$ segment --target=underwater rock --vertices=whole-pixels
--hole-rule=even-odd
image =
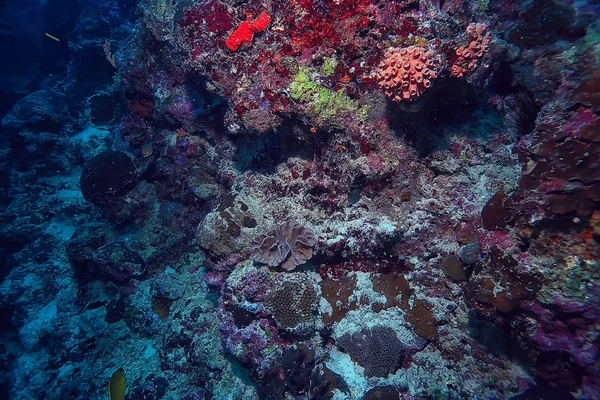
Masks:
[[[575,15],[575,9],[565,4],[558,3],[553,0],[534,0],[524,4],[519,16],[520,21],[507,33],[507,40],[525,48],[530,47],[535,47],[552,44],[557,41],[562,37],[575,34],[576,28],[574,24],[576,20]]]
[[[69,261],[77,276],[87,278],[94,277],[98,277],[98,273],[97,266],[94,260],[94,252],[107,243],[106,227],[99,223],[90,223],[78,227],[73,234],[67,243],[66,248]]]
[[[600,108],[597,70],[599,26],[591,21],[600,12],[598,1],[378,0],[343,1],[222,0],[151,1],[8,0],[8,10],[21,6],[17,20],[34,31],[29,71],[11,73],[23,44],[13,32],[0,32],[15,42],[2,44],[7,60],[3,81],[20,89],[0,99],[7,113],[0,141],[0,261],[0,316],[3,338],[0,348],[0,398],[59,400],[105,398],[110,374],[121,366],[128,373],[127,399],[393,399],[506,399],[546,382],[584,398],[600,399],[599,332],[600,166]],[[403,47],[420,59],[402,70],[417,77],[393,76],[380,87],[381,62]],[[260,33],[250,42],[242,29],[258,20]],[[472,316],[487,322],[475,336]],[[516,368],[513,345],[528,368]],[[384,93],[397,83],[393,92],[406,100],[394,101]],[[3,13],[0,20],[12,29],[11,13]],[[258,236],[276,220],[272,235]],[[90,120],[111,130],[94,129]],[[403,71],[389,63],[392,75]]]
[[[468,265],[473,265],[480,261],[481,257],[481,251],[479,243],[471,243],[462,247],[459,252],[461,261]]]
[[[512,204],[512,202],[508,195],[502,191],[498,191],[487,203],[484,207],[481,214],[483,225],[486,229],[501,229],[505,227],[513,217],[513,211],[509,208],[508,204]]]
[[[321,363],[313,373],[310,384],[311,389],[310,394],[316,400],[329,400],[333,398],[336,389],[348,395],[349,390],[347,384],[341,376],[335,373]]]
[[[95,156],[86,163],[80,179],[81,193],[85,199],[97,205],[107,206],[128,190],[132,189],[135,184],[137,175],[136,168],[131,157],[124,153],[119,151],[107,150]]]
[[[300,395],[304,393],[312,399],[319,400],[328,400],[333,399],[336,389],[341,392],[348,393],[348,387],[342,377],[332,371],[323,364],[318,364],[319,362],[315,356],[315,351],[311,349],[304,344],[298,344],[293,347],[290,347],[283,352],[282,362],[286,387],[289,392],[294,395]]]
[[[18,101],[16,105],[6,114],[2,120],[2,126],[15,131],[25,127],[37,132],[57,132],[65,122],[65,114],[67,114],[67,98],[60,92],[53,90],[42,90],[32,93]]]
[[[67,244],[67,253],[69,261],[76,275],[82,279],[95,279],[108,280],[118,284],[124,284],[133,278],[139,278],[146,271],[146,264],[138,253],[129,249],[125,243],[121,242],[108,243],[106,227],[96,222],[78,227]]]
[[[125,310],[125,303],[122,296],[120,296],[116,299],[112,299],[106,306],[106,310],[105,321],[110,324],[120,321],[123,317]]]
[[[510,400],[575,400],[575,397],[568,391],[564,389],[544,383],[540,383],[535,386],[516,396],[510,398]]]
[[[153,296],[164,298],[172,301],[177,300],[183,297],[186,287],[187,282],[178,274],[172,270],[168,270],[157,275],[152,282],[152,292]]]
[[[159,400],[163,398],[169,388],[169,383],[167,379],[163,377],[150,374],[144,378],[143,384],[139,379],[132,383],[127,398],[130,400]]]
[[[378,387],[371,389],[364,394],[361,400],[400,400],[400,394],[395,387],[391,386],[384,386],[382,387]]]
[[[222,342],[225,350],[234,356],[256,376],[264,376],[276,373],[281,362],[282,344],[276,323],[270,318],[266,312],[264,303],[274,283],[274,278],[268,270],[248,267],[241,267],[232,272],[223,286],[219,309],[219,318]]]
[[[115,113],[118,107],[118,98],[114,94],[106,93],[99,93],[89,98],[87,102],[88,102],[90,122],[96,127],[109,127],[114,123]]]
[[[468,283],[466,287],[467,293],[478,301],[483,303],[490,304],[499,311],[506,313],[514,310],[519,307],[521,301],[534,298],[536,293],[540,288],[542,283],[538,277],[518,271],[517,262],[513,257],[503,255],[499,249],[493,248],[490,253],[490,260],[486,269],[472,278]]]
[[[458,258],[454,256],[446,256],[442,261],[442,269],[446,275],[454,281],[462,281],[467,280],[467,276],[464,267],[463,262]]]
[[[146,270],[146,264],[140,255],[136,252],[129,249],[125,243],[121,242],[116,242],[105,245],[96,250],[93,255],[93,260],[95,264],[95,268],[100,274],[104,278],[118,284],[122,284],[126,283],[132,279],[141,277]]]
[[[164,326],[164,322],[154,311],[152,302],[152,298],[149,294],[149,283],[146,281],[139,283],[140,288],[133,291],[124,297],[125,306],[122,320],[132,332],[147,337],[151,337],[159,332]]]
[[[242,250],[243,247],[239,237],[241,233],[241,228],[239,224],[228,211],[218,211],[218,210],[208,214],[198,227],[197,236],[199,244],[210,253],[213,257],[220,258]]]
[[[310,386],[310,379],[313,372],[315,361],[315,352],[304,345],[301,344],[294,347],[291,347],[284,351],[282,361],[286,385],[289,390],[294,394],[298,395],[306,391]]]
[[[25,325],[20,328],[19,333],[19,340],[21,345],[25,348],[30,350],[40,345],[45,338],[48,338],[59,328],[57,318],[57,300],[53,300],[38,311],[36,316],[28,321]],[[84,320],[83,314],[77,320]]]

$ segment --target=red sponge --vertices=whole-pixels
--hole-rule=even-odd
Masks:
[[[239,49],[243,45],[250,45],[254,34],[265,30],[269,24],[271,19],[267,13],[263,11],[253,22],[249,20],[242,22],[239,26],[227,39],[225,43],[228,49],[235,51]]]

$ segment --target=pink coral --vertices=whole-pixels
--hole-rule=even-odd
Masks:
[[[490,39],[490,33],[486,32],[488,27],[487,24],[481,23],[470,23],[466,31],[471,38],[471,42],[466,46],[459,47],[456,51],[458,58],[451,69],[451,77],[461,78],[466,71],[473,71],[478,65],[478,61],[482,58],[488,47]]]
[[[433,68],[432,53],[424,51],[423,47],[411,46],[400,49],[392,49],[386,53],[385,58],[381,63],[378,73],[378,80],[379,86],[385,90],[386,95],[396,101],[414,101],[426,90],[431,87],[432,81],[437,75]]]

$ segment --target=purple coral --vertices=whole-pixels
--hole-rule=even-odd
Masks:
[[[270,230],[260,235],[251,242],[251,256],[254,261],[260,262],[273,267],[281,266],[284,270],[291,271],[311,258],[313,253],[312,247],[316,244],[316,240],[313,230],[303,226],[292,220],[288,220],[287,222],[273,225]]]

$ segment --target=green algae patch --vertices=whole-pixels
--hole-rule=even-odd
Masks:
[[[318,125],[327,122],[332,123],[330,120],[340,112],[344,111],[357,113],[360,119],[365,120],[367,116],[368,106],[360,106],[358,102],[348,97],[344,90],[335,91],[312,79],[308,68],[302,67],[290,86],[290,95],[293,100],[306,106],[310,115]]]
[[[337,60],[333,58],[325,58],[323,62],[323,65],[321,69],[321,75],[325,77],[329,77],[333,75],[337,66]]]

